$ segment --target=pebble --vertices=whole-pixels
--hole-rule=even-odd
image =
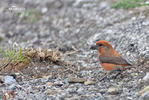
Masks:
[[[4,79],[4,84],[11,85],[9,84],[17,83],[15,79],[14,80],[13,76],[5,76]]]
[[[108,6],[107,2],[101,2],[100,4],[100,8],[103,9],[107,7]]]
[[[46,13],[48,10],[48,8],[44,7],[44,9],[43,7],[41,11],[43,14]]]
[[[8,87],[10,90],[14,90],[16,86],[16,84],[12,83],[14,84],[12,84]]]
[[[120,94],[120,90],[118,88],[114,87],[110,87],[107,92],[108,94],[115,95]]]
[[[42,76],[42,79],[43,77],[46,81],[47,80],[51,77],[53,76],[51,75],[47,75],[49,76]]]
[[[80,87],[77,91],[78,95],[79,93],[80,95],[85,93],[84,90],[84,88]]]
[[[139,97],[139,100],[149,100],[149,91],[144,93]]]
[[[46,95],[53,95],[59,92],[57,90],[53,90],[49,89],[45,91]]]
[[[105,94],[106,92],[106,90],[104,89],[102,89],[98,91],[102,94]],[[97,90],[96,89],[96,91],[97,91]]]
[[[47,86],[49,87],[53,85],[53,83],[51,82],[47,82],[46,85]]]
[[[68,82],[71,83],[82,83],[86,81],[88,79],[84,78],[80,78],[70,77],[69,79],[68,77]]]
[[[145,81],[149,81],[149,72],[147,72],[143,79]]]
[[[138,95],[140,96],[141,95],[144,93],[149,91],[149,86],[148,86],[143,89],[144,90],[139,91]]]
[[[88,80],[84,82],[84,85],[92,85],[96,83],[93,81]]]
[[[55,86],[59,86],[59,87],[63,86],[63,82],[59,81],[56,81],[56,83],[55,81],[53,85]]]
[[[0,83],[4,83],[4,77],[2,76],[0,76]]]
[[[136,75],[136,73],[132,73],[129,75],[134,76]]]

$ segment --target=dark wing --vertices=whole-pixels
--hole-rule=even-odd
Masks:
[[[109,63],[121,65],[132,65],[126,61],[126,60],[121,57],[120,58],[118,57],[108,57],[100,56],[99,59],[101,63]]]

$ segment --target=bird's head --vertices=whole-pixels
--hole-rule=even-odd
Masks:
[[[95,50],[96,49],[105,48],[112,49],[112,47],[107,41],[103,40],[99,40],[95,43],[97,44],[93,46],[90,48]]]

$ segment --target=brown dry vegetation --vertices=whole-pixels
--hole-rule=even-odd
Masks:
[[[24,49],[22,52],[22,56],[24,60],[25,61],[15,61],[11,59],[12,60],[6,60],[2,59],[0,63],[2,64],[0,71],[2,73],[11,73],[20,72],[26,75],[28,75],[34,77],[41,77],[43,75],[50,74],[50,73],[54,74],[54,76],[55,78],[58,72],[59,74],[65,72],[71,72],[75,73],[75,69],[71,67],[74,67],[74,65],[70,63],[62,61],[61,58],[60,52],[54,50],[46,49]],[[53,67],[54,65],[58,65],[60,67],[54,69]]]

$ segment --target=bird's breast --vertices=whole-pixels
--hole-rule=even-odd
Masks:
[[[111,71],[117,68],[116,67],[114,64],[102,63],[101,62],[101,66],[107,71]]]

